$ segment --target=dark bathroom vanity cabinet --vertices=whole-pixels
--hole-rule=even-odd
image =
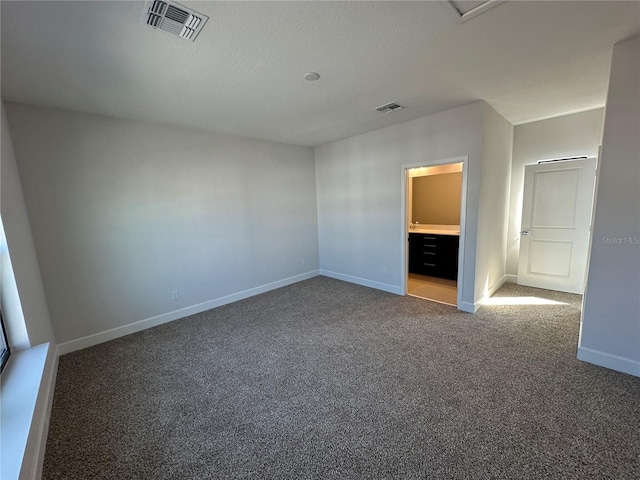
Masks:
[[[457,280],[458,262],[459,235],[448,235],[424,233],[409,233],[409,272],[412,273],[448,279]]]

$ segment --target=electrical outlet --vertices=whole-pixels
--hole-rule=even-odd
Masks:
[[[385,274],[388,274],[388,268],[389,267],[385,266],[382,268],[383,274],[387,275]]]
[[[179,299],[179,291],[175,290],[176,291],[172,291],[171,296],[172,299],[175,300]]]
[[[301,266],[304,267],[306,266],[307,262],[307,260],[306,259],[302,259],[301,262]]]

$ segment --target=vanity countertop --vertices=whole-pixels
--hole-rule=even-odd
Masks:
[[[459,236],[460,232],[460,225],[442,225],[420,224],[413,224],[413,226],[409,226],[408,233],[434,234],[443,235],[452,235]]]

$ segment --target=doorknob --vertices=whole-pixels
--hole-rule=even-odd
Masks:
[[[523,230],[522,232],[521,230],[521,235],[528,236],[532,235],[534,233],[531,231],[527,230]]]

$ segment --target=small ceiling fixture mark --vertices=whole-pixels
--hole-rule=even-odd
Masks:
[[[385,104],[375,108],[375,110],[384,113],[388,113],[397,111],[405,108],[407,107],[394,102],[390,102],[390,103]]]
[[[458,21],[460,23],[465,22],[487,11],[488,10],[505,2],[507,0],[482,0],[478,1],[462,0],[448,0],[448,2],[460,17]]]
[[[315,72],[308,72],[304,74],[304,79],[308,81],[315,81],[319,79],[320,77],[321,76],[317,73]]]

